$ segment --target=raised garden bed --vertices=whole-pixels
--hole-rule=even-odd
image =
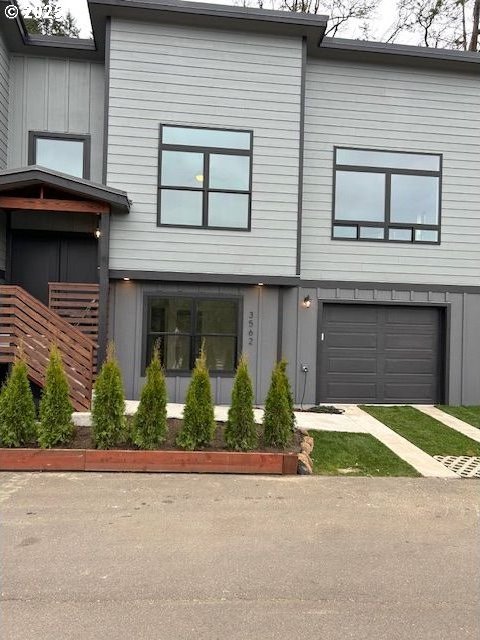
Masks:
[[[298,455],[300,448],[301,434],[296,432],[291,446],[288,450],[278,450],[263,447],[260,441],[258,450],[250,452],[238,452],[228,451],[223,440],[223,424],[219,422],[215,439],[211,446],[200,451],[183,451],[175,448],[175,440],[182,423],[176,419],[169,419],[168,437],[161,450],[148,451],[140,450],[124,445],[120,448],[108,450],[97,450],[93,448],[89,427],[76,427],[74,440],[65,448],[45,450],[36,447],[16,449],[0,449],[0,471],[88,471],[173,472],[271,474],[293,475],[297,473]]]

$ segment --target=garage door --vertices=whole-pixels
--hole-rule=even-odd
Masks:
[[[440,402],[442,398],[443,362],[442,354],[443,334],[443,312],[440,308],[339,304],[325,304],[320,330],[324,339],[320,341],[319,394],[321,402],[430,403]]]

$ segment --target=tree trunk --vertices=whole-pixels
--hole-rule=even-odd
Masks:
[[[475,0],[473,11],[473,20],[472,33],[469,48],[470,51],[478,51],[479,32],[480,10],[480,0]]]

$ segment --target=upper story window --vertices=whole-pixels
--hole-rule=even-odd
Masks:
[[[64,173],[73,176],[81,178],[89,179],[90,175],[90,138],[86,135],[58,134],[46,132],[30,132],[29,149],[29,165],[36,164],[52,170]]]
[[[332,237],[336,239],[428,243],[440,243],[440,222],[441,174],[442,160],[441,155],[367,150],[347,148],[335,148],[334,187],[334,204]]]
[[[215,373],[233,373],[236,367],[239,335],[239,299],[225,299],[170,297],[152,297],[147,299],[146,344],[146,365],[150,360],[154,345],[158,343],[162,362],[169,373],[188,372],[192,370],[201,348],[204,343],[208,368]]]
[[[251,218],[251,187],[253,134],[249,131],[240,131],[160,125],[160,153],[158,211],[158,224],[172,226],[240,230],[250,230]]]

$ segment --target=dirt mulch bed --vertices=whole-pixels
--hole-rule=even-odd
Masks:
[[[257,425],[258,438],[259,446],[253,452],[280,453],[296,453],[300,452],[301,434],[297,431],[293,434],[291,444],[284,449],[280,448],[266,447],[263,440],[263,429],[261,425]],[[73,440],[67,444],[56,448],[69,449],[94,449],[91,432],[91,427],[85,426],[76,426]],[[180,419],[170,417],[167,421],[168,425],[167,438],[158,448],[158,450],[181,450],[176,444],[176,439],[184,422]],[[217,427],[214,439],[210,446],[200,449],[203,451],[232,451],[226,445],[224,439],[225,422],[217,422]],[[126,437],[126,441],[117,447],[112,447],[112,449],[123,450],[139,450],[136,446],[132,445]],[[31,448],[38,448],[38,445],[32,443]],[[127,420],[128,426],[131,427],[131,419]]]

